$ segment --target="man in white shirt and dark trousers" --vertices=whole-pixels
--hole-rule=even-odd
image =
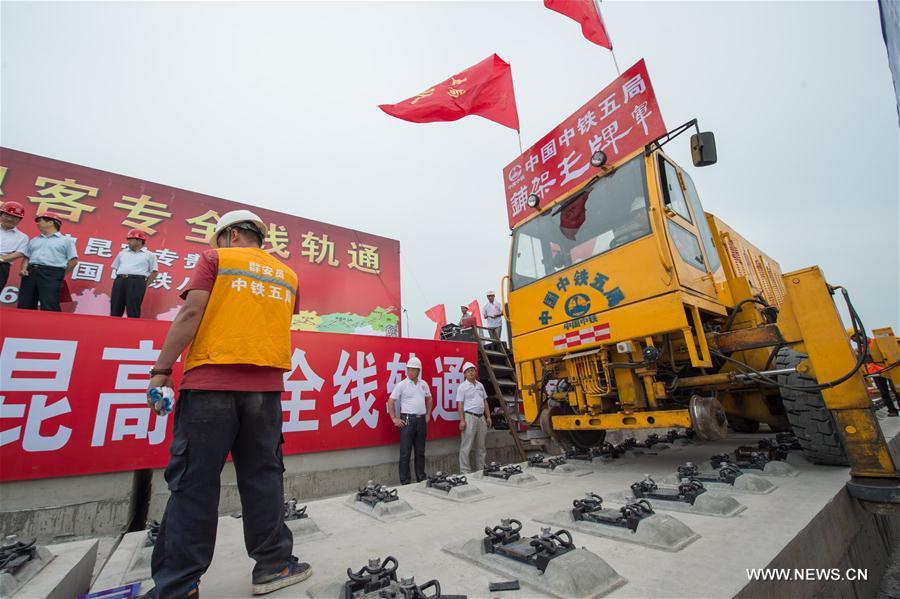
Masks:
[[[487,292],[487,303],[483,309],[484,326],[489,329],[491,335],[494,339],[499,340],[503,321],[503,312],[501,304],[495,301],[495,294],[492,290]]]
[[[461,443],[459,457],[461,473],[469,473],[473,471],[470,466],[470,455],[473,447],[475,451],[475,471],[482,470],[485,465],[487,431],[492,425],[486,391],[483,386],[477,379],[477,367],[469,361],[462,366],[465,379],[458,387],[456,393],[456,398],[460,419]]]
[[[127,318],[140,318],[142,302],[147,288],[153,281],[157,274],[157,259],[155,255],[144,247],[147,238],[145,233],[138,229],[133,229],[128,232],[127,240],[128,246],[119,253],[112,264],[112,269],[117,273],[113,284],[111,300],[111,316],[120,317],[127,310]]]
[[[421,362],[417,357],[411,357],[407,363],[407,377],[395,386],[388,400],[387,410],[394,423],[400,430],[400,452],[399,473],[400,483],[405,485],[410,483],[410,459],[413,448],[415,449],[415,463],[416,479],[419,483],[427,478],[425,470],[425,448],[428,420],[432,411],[433,399],[428,384],[420,380]],[[397,416],[396,402],[399,402],[400,414]]]
[[[25,213],[22,205],[14,201],[6,201],[0,208],[0,292],[6,287],[12,263],[24,256],[24,250],[29,240],[26,234],[18,230],[16,226],[24,217]]]

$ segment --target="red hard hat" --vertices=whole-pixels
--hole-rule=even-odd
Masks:
[[[35,221],[41,218],[49,219],[55,221],[58,227],[62,227],[62,217],[55,213],[48,211],[42,211],[37,213],[35,217]]]
[[[138,229],[132,229],[128,232],[127,237],[129,239],[133,239],[131,238],[139,239],[145,242],[147,241],[147,236],[142,230]]]
[[[18,218],[23,218],[25,214],[24,207],[20,203],[13,201],[6,201],[0,208],[0,212],[2,212]]]

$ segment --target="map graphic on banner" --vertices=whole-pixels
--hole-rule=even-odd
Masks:
[[[222,214],[235,209],[251,209],[270,227],[263,248],[299,273],[300,313],[293,318],[296,330],[391,336],[400,336],[400,273],[398,241],[350,229],[13,150],[0,147],[0,201],[14,200],[26,206],[26,217],[17,227],[31,238],[38,234],[33,218],[38,210],[52,210],[63,218],[62,234],[74,237],[80,261],[67,280],[73,302],[62,306],[64,311],[94,315],[109,315],[113,260],[125,244],[127,231],[136,227],[148,235],[147,248],[156,254],[160,274],[147,291],[142,308],[143,318],[172,321],[181,305],[180,292],[187,286],[201,252],[210,248],[205,240]],[[0,307],[14,306],[18,295],[19,269],[14,264],[7,287],[0,291]]]
[[[547,207],[567,192],[584,183],[597,174],[598,170],[590,165],[590,158],[598,150],[606,152],[608,166],[615,166],[636,150],[667,132],[643,59],[623,73],[612,83],[503,169],[509,227],[513,228],[517,223],[535,213],[527,204],[528,195],[535,194],[540,197],[540,207]]]

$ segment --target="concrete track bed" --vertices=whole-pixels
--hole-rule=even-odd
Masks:
[[[518,579],[521,585],[533,589],[546,596],[557,597],[565,599],[595,599],[603,596],[628,582],[600,557],[584,548],[576,549],[552,560],[543,574],[533,566],[519,562],[504,556],[484,552],[482,538],[475,538],[466,541],[445,546],[441,549],[454,556],[473,563],[482,568],[498,575],[504,580]],[[482,596],[491,596],[487,592]]]
[[[667,551],[678,551],[701,537],[678,519],[666,514],[656,513],[642,520],[634,532],[627,528],[605,525],[587,521],[575,521],[570,510],[562,510],[551,513],[535,516],[535,521],[561,527],[567,530],[641,545]]]
[[[472,503],[489,499],[492,495],[487,494],[478,487],[469,483],[469,484],[453,487],[446,493],[437,489],[427,487],[427,480],[414,485],[413,489],[417,492],[432,496],[443,500],[461,503]]]

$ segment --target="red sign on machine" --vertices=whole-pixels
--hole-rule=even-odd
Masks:
[[[3,335],[0,350],[0,481],[42,478],[163,467],[167,462],[173,416],[156,416],[146,405],[147,374],[157,358],[170,323],[157,321],[10,310],[3,315]],[[428,438],[452,437],[459,433],[455,396],[458,385],[465,379],[461,368],[466,361],[477,362],[476,344],[306,332],[292,335],[291,371],[285,373],[285,392],[282,396],[284,454],[293,454],[398,443],[399,433],[386,411],[388,395],[405,375],[405,362],[414,355],[423,363],[421,378],[429,385],[434,401],[433,419],[428,424]],[[182,373],[182,362],[175,364],[176,389]]]
[[[172,321],[181,304],[180,293],[189,284],[201,252],[209,248],[206,241],[221,215],[230,210],[250,208],[269,226],[263,249],[295,269],[300,279],[300,314],[294,318],[295,329],[304,330],[391,336],[400,335],[400,274],[398,241],[316,221],[0,147],[0,202],[13,199],[26,207],[26,216],[18,228],[31,237],[38,235],[33,219],[37,211],[51,210],[63,218],[62,234],[74,236],[80,261],[67,280],[73,301],[62,309],[80,314],[109,315],[113,260],[125,244],[128,231],[136,227],[148,236],[146,247],[157,256],[159,275],[149,288],[142,307],[142,317]],[[0,290],[0,307],[14,305],[18,294],[19,269],[14,266],[7,288]],[[298,209],[302,210],[306,198],[298,199]]]
[[[539,195],[541,208],[551,204],[566,192],[597,174],[597,169],[590,165],[590,158],[598,150],[605,152],[610,166],[615,165],[637,149],[666,133],[666,128],[644,63],[642,59],[519,157],[504,168],[503,173],[510,229],[534,212],[527,204],[528,195]]]

